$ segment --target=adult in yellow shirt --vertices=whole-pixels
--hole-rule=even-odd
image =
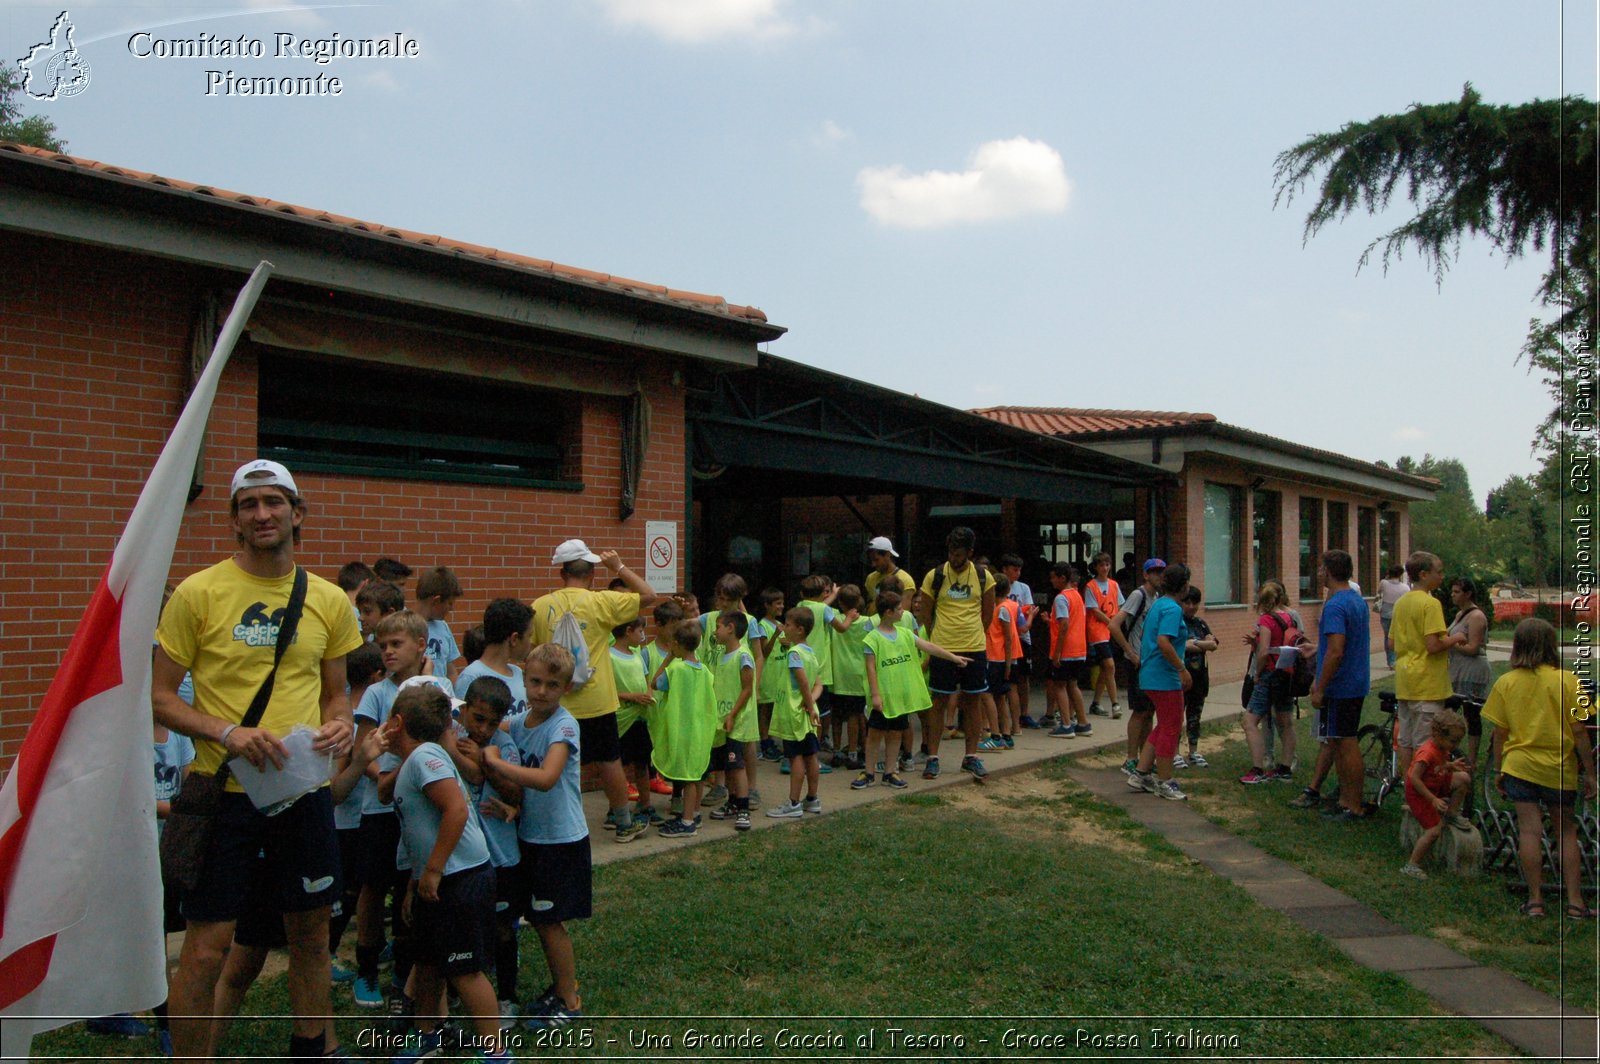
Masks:
[[[557,546],[550,563],[558,568],[562,588],[533,601],[532,644],[550,643],[557,624],[570,611],[582,631],[592,675],[584,686],[563,697],[562,703],[579,724],[579,754],[581,765],[596,764],[615,824],[616,842],[627,843],[644,831],[648,824],[634,821],[629,803],[617,725],[617,690],[609,651],[612,629],[633,621],[658,598],[644,578],[624,565],[616,551],[592,552],[582,540],[570,539]],[[599,563],[624,584],[624,591],[593,591],[594,567]]]
[[[1533,617],[1520,622],[1514,632],[1509,671],[1497,680],[1482,710],[1483,719],[1493,725],[1492,758],[1499,765],[1498,787],[1515,805],[1518,819],[1519,857],[1530,893],[1521,910],[1525,916],[1542,916],[1542,806],[1549,810],[1552,831],[1556,834],[1569,918],[1594,918],[1582,894],[1580,853],[1577,838],[1575,804],[1581,763],[1584,799],[1591,804],[1597,796],[1596,762],[1585,722],[1592,713],[1592,698],[1580,689],[1576,675],[1562,668],[1556,632],[1548,622]]]
[[[915,590],[915,582],[911,575],[897,566],[898,555],[888,537],[879,536],[874,538],[867,544],[866,555],[872,570],[866,574],[863,586],[865,605],[863,612],[869,615],[875,613],[876,595],[881,586],[899,591],[904,595]]]
[[[242,757],[257,767],[281,764],[288,751],[281,739],[299,725],[315,729],[314,752],[338,757],[350,752],[354,732],[346,691],[345,655],[363,643],[347,597],[335,585],[308,573],[304,605],[294,636],[273,673],[277,642],[298,573],[294,555],[307,509],[290,472],[279,463],[257,459],[237,469],[230,488],[230,517],[239,547],[233,556],[182,581],[162,614],[152,666],[152,703],[157,723],[197,741],[192,778],[215,774],[226,759]],[[330,790],[323,785],[269,818],[230,778],[213,820],[195,885],[182,891],[181,906],[189,924],[170,986],[171,1032],[175,1057],[205,1058],[215,988],[252,880],[264,878],[283,921],[289,953],[288,984],[293,1022],[289,1058],[315,1058],[335,1049],[324,1038],[331,1007],[328,940],[331,903],[341,894],[339,853]],[[274,675],[270,697],[256,727],[243,727],[242,719],[269,674]],[[186,671],[192,675],[195,697],[192,707],[177,694]]]
[[[947,562],[927,573],[920,586],[921,619],[930,630],[930,641],[957,655],[971,658],[965,667],[935,657],[929,664],[929,687],[935,705],[924,714],[924,736],[929,752],[923,778],[932,779],[940,773],[938,754],[943,725],[950,711],[960,704],[965,747],[961,768],[980,780],[988,774],[977,754],[982,722],[995,714],[987,679],[986,634],[995,612],[995,587],[992,575],[972,560],[977,537],[971,528],[957,527],[947,535]]]
[[[1390,631],[1396,658],[1395,672],[1399,722],[1399,757],[1402,773],[1409,766],[1413,751],[1430,737],[1432,718],[1453,694],[1448,672],[1448,650],[1465,642],[1465,634],[1449,635],[1441,606],[1434,593],[1443,583],[1444,576],[1441,559],[1427,551],[1416,551],[1407,560],[1406,569],[1412,588],[1395,605]]]

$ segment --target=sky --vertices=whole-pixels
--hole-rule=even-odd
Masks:
[[[74,155],[757,305],[787,331],[770,352],[960,407],[1012,404],[1211,412],[1224,422],[1375,462],[1428,453],[1462,459],[1479,499],[1509,476],[1537,469],[1529,441],[1552,401],[1543,383],[1516,364],[1547,255],[1506,263],[1482,241],[1466,241],[1440,284],[1418,256],[1356,269],[1364,247],[1408,214],[1355,215],[1304,240],[1305,199],[1274,205],[1273,158],[1311,134],[1459,96],[1469,80],[1490,104],[1596,92],[1596,3],[1350,2],[1332,5],[886,0],[582,0],[317,6],[266,1],[206,4],[73,3],[67,10],[90,81],[77,95],[27,105],[55,122]],[[0,0],[0,56],[14,63],[49,34],[62,6]],[[386,38],[415,42],[408,57],[277,57],[279,33],[292,42]],[[228,93],[228,71],[239,77],[339,77],[338,96],[254,97]],[[242,37],[265,55],[186,57],[170,52]]]

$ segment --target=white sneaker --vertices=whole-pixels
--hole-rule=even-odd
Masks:
[[[766,811],[766,815],[770,818],[795,819],[803,817],[805,811],[803,806],[797,802],[786,801],[781,804]]]
[[[1427,872],[1421,867],[1415,864],[1408,862],[1399,869],[1401,874],[1412,878],[1423,880],[1428,878]]]
[[[1111,709],[1111,717],[1114,719],[1120,719],[1122,716],[1122,710],[1119,703],[1113,702]]]
[[[500,1026],[502,1030],[510,1029],[514,1027],[520,1017],[520,1008],[516,1003],[508,1000],[501,1000],[499,1004],[501,1021]]]
[[[819,797],[804,799],[802,807],[804,812],[819,815],[823,812],[821,799]]]
[[[1151,792],[1164,799],[1181,801],[1187,799],[1187,794],[1181,790],[1174,780],[1158,781]]]
[[[1142,791],[1146,789],[1143,781],[1143,774],[1133,771],[1126,775],[1126,785],[1131,790],[1138,791]]]
[[[1189,763],[1182,754],[1178,754],[1173,757],[1172,765],[1173,769],[1188,769]]]

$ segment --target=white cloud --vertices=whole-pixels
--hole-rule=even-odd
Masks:
[[[853,134],[830,119],[826,119],[820,125],[812,136],[812,143],[819,147],[832,147],[852,138]]]
[[[1070,188],[1061,154],[1044,142],[1019,137],[983,143],[972,154],[966,170],[955,172],[935,170],[911,174],[902,166],[864,168],[857,176],[861,207],[878,222],[895,227],[920,229],[1061,212],[1067,207]]]
[[[786,14],[787,0],[598,0],[614,24],[627,29],[642,28],[670,41],[682,43],[699,43],[727,37],[763,40],[789,36],[805,28]]]
[[[1427,438],[1427,433],[1422,429],[1415,426],[1404,426],[1394,430],[1392,434],[1393,440],[1406,442],[1417,441]]]

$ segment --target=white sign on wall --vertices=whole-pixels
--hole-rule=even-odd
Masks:
[[[677,521],[647,521],[645,527],[646,551],[646,581],[655,592],[662,594],[671,593],[677,590],[678,534]]]

